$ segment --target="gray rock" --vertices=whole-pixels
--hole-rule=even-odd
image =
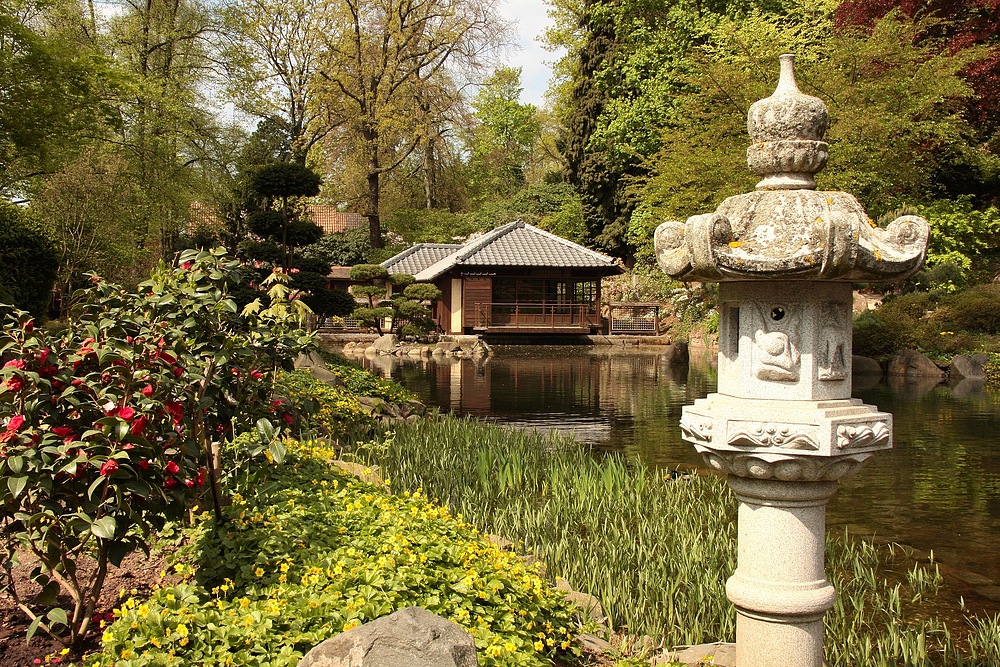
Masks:
[[[608,619],[599,600],[595,596],[574,590],[567,580],[556,577],[555,582],[556,588],[565,592],[565,598],[579,610],[585,621],[593,621],[601,625],[606,625]]]
[[[669,365],[685,365],[689,363],[689,347],[686,341],[680,340],[671,344],[665,352],[664,357]]]
[[[458,342],[452,341],[443,341],[436,344],[435,350],[440,350],[444,353],[450,353],[455,352],[461,350],[461,346]]]
[[[883,370],[879,362],[872,358],[856,355],[852,355],[852,372],[856,375],[883,375]]]
[[[300,354],[294,362],[294,368],[299,369],[317,367],[325,367],[325,362],[321,355],[317,352],[313,351],[312,352]]]
[[[314,648],[298,663],[298,667],[473,667],[478,665],[474,641],[471,635],[455,623],[441,618],[419,607],[410,607],[353,629],[325,641]]]
[[[934,362],[920,352],[913,350],[901,350],[890,360],[887,371],[887,375],[901,377],[942,378],[946,375]]]
[[[369,350],[374,349],[377,353],[390,354],[398,345],[398,340],[396,336],[392,334],[384,334],[375,340],[369,348]]]
[[[698,665],[707,664],[730,667],[735,664],[735,644],[719,642],[715,643],[684,647],[679,647],[673,652],[666,654],[664,662],[658,661],[653,664],[669,664],[677,662],[687,665]]]
[[[329,370],[324,366],[313,366],[308,369],[310,374],[316,379],[334,386],[341,386],[344,384],[341,378],[337,375]]]
[[[953,378],[959,377],[977,380],[980,379],[985,379],[985,372],[984,368],[989,359],[987,355],[979,354],[970,356],[964,355],[956,355],[953,359],[950,368],[950,373]]]
[[[353,462],[336,459],[333,462],[334,465],[345,472],[367,483],[384,486],[384,480],[379,467],[375,465],[370,466]]]

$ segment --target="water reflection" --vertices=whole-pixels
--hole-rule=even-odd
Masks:
[[[943,564],[957,569],[969,583],[966,599],[981,593],[1000,599],[1000,477],[1000,394],[985,392],[980,384],[965,382],[949,387],[930,381],[888,383],[860,376],[855,382],[855,396],[894,415],[895,449],[878,453],[860,475],[843,481],[829,508],[830,527],[843,526],[933,552]],[[466,359],[403,359],[380,357],[365,360],[370,367],[396,379],[434,406],[510,424],[569,433],[599,449],[623,452],[661,466],[702,465],[691,446],[681,441],[678,425],[682,407],[716,389],[714,355],[695,356],[689,366],[670,364],[668,354],[646,350],[586,347],[532,348],[500,348],[485,363]]]

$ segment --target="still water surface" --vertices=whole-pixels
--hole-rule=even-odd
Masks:
[[[828,509],[830,529],[864,533],[931,551],[967,601],[995,609],[1000,601],[1000,395],[968,382],[952,387],[931,383],[891,383],[856,377],[854,395],[894,415],[895,449],[879,453],[857,476],[843,480]],[[678,425],[682,407],[717,389],[713,354],[693,355],[688,367],[673,365],[662,351],[592,347],[494,347],[495,354],[484,362],[441,358],[401,360],[389,356],[363,360],[372,369],[395,379],[433,406],[517,426],[565,432],[599,450],[618,451],[665,468],[704,466],[690,444],[682,442]]]

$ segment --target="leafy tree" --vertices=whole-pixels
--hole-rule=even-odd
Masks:
[[[316,90],[315,75],[324,35],[334,30],[335,18],[329,5],[298,0],[279,2],[272,0],[235,0],[223,8],[223,30],[230,40],[224,53],[228,77],[227,85],[230,95],[241,109],[268,122],[280,126],[287,136],[294,161],[304,166],[311,148],[332,129],[315,104]]]
[[[838,31],[848,32],[858,27],[870,32],[880,20],[894,10],[911,20],[920,21],[932,17],[936,20],[924,23],[925,29],[917,36],[918,40],[941,48],[948,53],[954,54],[975,45],[981,45],[989,49],[985,56],[967,65],[961,75],[973,88],[975,95],[966,100],[968,119],[977,132],[981,141],[991,143],[995,148],[1000,122],[995,111],[1000,103],[1000,8],[993,2],[982,0],[926,0],[919,2],[896,0],[861,1],[857,0],[846,0],[838,4],[835,13],[835,24]],[[970,174],[964,173],[965,181],[970,180]]]
[[[473,187],[479,191],[480,196],[493,197],[507,197],[525,184],[525,172],[532,149],[540,134],[540,125],[535,116],[537,110],[534,105],[520,103],[522,89],[520,82],[521,70],[504,67],[496,70],[482,85],[472,103],[477,126],[472,131],[468,141],[470,148],[470,167]]]
[[[451,76],[463,70],[473,72],[481,68],[485,57],[502,42],[504,31],[491,6],[478,0],[454,4],[436,0],[412,4],[380,0],[349,1],[327,0],[331,11],[342,20],[337,28],[326,35],[319,71],[323,87],[319,101],[324,113],[341,128],[327,139],[352,148],[363,162],[361,169],[366,185],[365,199],[372,248],[383,247],[380,213],[383,175],[393,172],[411,155],[429,134],[435,110],[450,106],[439,101],[451,95],[456,85]]]
[[[367,229],[360,228],[346,232],[326,234],[316,242],[302,249],[303,257],[322,260],[333,266],[351,266],[364,263],[369,257],[371,250],[370,242]]]
[[[399,236],[407,246],[416,243],[454,243],[463,241],[474,232],[486,229],[481,220],[474,216],[437,209],[406,209],[396,211],[389,216],[386,226],[389,231]]]
[[[0,302],[28,311],[37,318],[47,317],[58,266],[58,254],[53,244],[36,225],[32,223],[22,210],[8,203],[0,204]]]
[[[58,166],[66,152],[72,152],[84,137],[102,127],[110,110],[104,104],[104,98],[119,82],[119,77],[85,40],[74,39],[59,23],[68,21],[64,17],[79,15],[81,7],[70,2],[33,0],[13,0],[0,6],[0,96],[3,100],[0,110],[0,192],[8,195],[23,194],[33,178],[43,175]]]
[[[141,266],[148,266],[150,253],[138,241],[142,234],[136,219],[141,216],[143,205],[138,186],[133,181],[126,161],[108,152],[92,148],[81,153],[79,157],[45,179],[33,200],[32,211],[55,241],[59,254],[57,287],[61,303],[68,308],[72,293],[89,283],[88,272],[100,273],[112,281],[132,287],[143,279],[137,272]]]
[[[202,0],[149,0],[145,2],[127,2],[122,5],[124,11],[112,18],[107,42],[113,45],[112,55],[128,79],[122,94],[112,100],[116,115],[115,133],[107,138],[120,148],[129,165],[141,205],[136,213],[137,241],[155,255],[169,255],[189,218],[190,203],[208,190],[202,176],[217,156],[217,143],[224,134],[216,121],[215,102],[206,95],[210,75],[215,71],[214,43],[218,34],[218,19]]]

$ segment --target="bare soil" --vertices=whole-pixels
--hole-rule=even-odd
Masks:
[[[93,624],[81,651],[60,655],[63,645],[39,631],[29,643],[24,640],[31,621],[16,605],[13,599],[6,590],[0,590],[0,667],[31,667],[42,664],[68,663],[79,659],[89,652],[99,651],[103,630],[99,622]],[[95,617],[109,621],[113,619],[112,609],[120,605],[123,596],[148,597],[156,585],[169,583],[162,577],[166,566],[163,552],[155,553],[149,559],[140,551],[126,557],[120,567],[110,566],[103,591],[96,609]],[[20,595],[32,595],[39,590],[29,579],[32,563],[30,559],[22,557],[22,563],[12,572]],[[70,596],[63,594],[58,600],[64,608],[70,608]]]

